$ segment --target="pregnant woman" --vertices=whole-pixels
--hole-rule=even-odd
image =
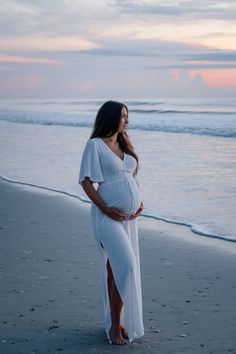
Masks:
[[[98,257],[102,278],[105,324],[105,331],[110,343],[119,345],[126,344],[126,339],[131,343],[133,339],[141,337],[144,333],[142,315],[142,301],[139,254],[137,217],[143,212],[143,206],[138,185],[135,178],[138,167],[138,158],[134,151],[131,143],[126,132],[128,125],[128,108],[123,103],[108,101],[99,109],[92,134],[85,147],[81,164],[79,182],[92,202],[91,215],[92,227],[97,246]],[[94,183],[99,184],[96,190]]]

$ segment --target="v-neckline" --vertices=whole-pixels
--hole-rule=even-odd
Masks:
[[[124,162],[125,156],[125,152],[123,152],[123,158],[122,158],[115,153],[105,142],[101,137],[100,139],[109,151],[114,155],[122,162]]]

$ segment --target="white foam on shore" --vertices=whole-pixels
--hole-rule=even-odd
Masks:
[[[34,188],[46,190],[46,191],[59,193],[70,197],[76,198],[83,202],[90,203],[91,203],[90,201],[83,197],[75,194],[64,191],[57,189],[51,188],[44,186],[38,185],[31,183],[20,181],[13,180],[6,177],[0,175],[0,178],[4,181],[14,184],[22,185],[32,187]]]
[[[146,218],[150,218],[154,220],[159,220],[164,221],[164,222],[187,227],[194,233],[203,236],[217,239],[236,243],[236,239],[233,239],[229,237],[225,236],[218,235],[210,232],[201,226],[195,224],[191,224],[186,222],[173,219],[164,217],[160,215],[158,215],[151,213],[145,212],[141,215]],[[92,202],[88,199],[82,196],[57,189],[51,188],[44,186],[26,182],[13,180],[8,178],[8,177],[0,175],[0,179],[9,183],[15,184],[22,185],[39,189],[45,190],[50,192],[54,192],[62,194],[66,196],[78,199],[82,202],[86,203],[90,203]]]

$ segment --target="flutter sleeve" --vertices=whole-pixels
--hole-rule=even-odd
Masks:
[[[97,141],[94,139],[89,139],[87,143],[84,150],[82,157],[80,168],[79,180],[79,184],[83,184],[82,183],[85,178],[85,177],[89,177],[92,182],[97,183],[103,182],[103,177],[99,156],[99,150],[98,152],[99,147]]]

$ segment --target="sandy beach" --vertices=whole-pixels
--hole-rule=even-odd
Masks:
[[[236,354],[236,243],[210,239],[192,234],[188,228],[140,218],[140,248],[145,336],[131,344],[121,347],[109,345],[103,331],[102,296],[94,241],[90,231],[89,210],[90,206],[72,198],[68,198],[56,193],[51,193],[15,185],[1,181],[0,186],[1,223],[0,268],[0,288],[1,310],[0,317],[0,354],[59,353],[71,354],[80,353],[118,353],[202,354]]]

